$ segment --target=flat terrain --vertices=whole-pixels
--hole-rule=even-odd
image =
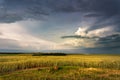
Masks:
[[[14,54],[10,55],[6,54],[0,54],[0,80],[120,80],[120,55],[83,55],[74,55],[56,56],[32,56],[32,54]]]

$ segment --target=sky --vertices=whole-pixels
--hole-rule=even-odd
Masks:
[[[60,52],[81,53],[120,53],[120,0],[0,0],[0,52],[5,51],[13,52],[14,51],[29,51],[42,52],[46,51],[55,52]]]

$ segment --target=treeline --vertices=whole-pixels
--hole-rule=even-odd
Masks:
[[[33,56],[66,56],[68,54],[62,53],[33,53]]]

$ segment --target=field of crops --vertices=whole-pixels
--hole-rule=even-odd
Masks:
[[[20,54],[18,55],[13,54],[15,55],[0,55],[0,80],[120,80],[120,55],[75,55],[57,56],[33,56],[29,54],[27,55]]]

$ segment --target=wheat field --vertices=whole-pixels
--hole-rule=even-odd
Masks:
[[[18,54],[10,55],[6,54],[8,55],[0,55],[0,80],[120,80],[120,55],[75,55],[57,56],[33,56],[30,54]]]

